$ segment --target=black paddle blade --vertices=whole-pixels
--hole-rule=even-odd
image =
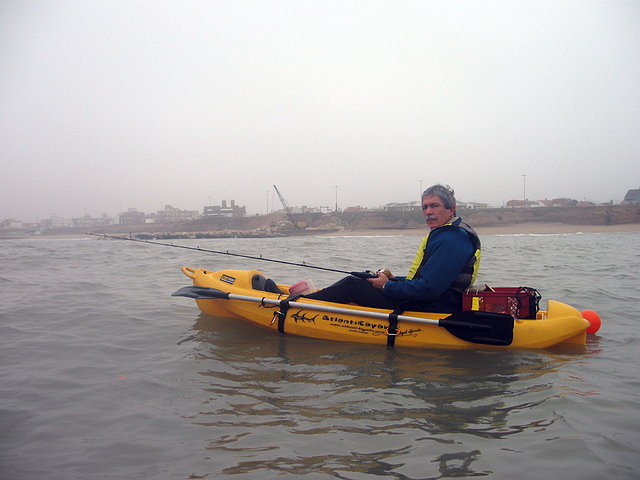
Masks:
[[[180,289],[171,295],[174,296],[180,296],[197,299],[228,299],[229,293],[216,289],[207,287],[197,286],[188,286]]]
[[[514,319],[512,315],[479,311],[463,311],[455,313],[448,317],[439,320],[439,325],[443,327],[453,335],[461,339],[469,342],[488,345],[507,346],[511,344],[513,340]]]

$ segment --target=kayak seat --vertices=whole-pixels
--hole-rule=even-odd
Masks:
[[[281,294],[284,293],[276,284],[273,280],[267,278],[260,274],[254,274],[252,278],[252,287],[254,290],[258,290]]]

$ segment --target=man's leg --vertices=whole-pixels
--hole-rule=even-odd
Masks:
[[[362,306],[366,306],[378,308],[395,309],[396,302],[384,296],[381,290],[374,287],[367,281],[354,276],[348,276],[329,286],[314,293],[305,295],[304,297],[314,299],[344,304],[355,303]]]

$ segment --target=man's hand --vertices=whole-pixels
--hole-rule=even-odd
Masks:
[[[382,268],[378,270],[377,270],[376,274],[381,273],[385,274],[388,278],[390,280],[391,280],[395,277],[394,276],[388,268]]]
[[[377,273],[378,277],[374,278],[367,279],[367,281],[375,287],[381,289],[383,289],[384,285],[389,281],[389,277],[384,273],[382,271],[378,271]]]

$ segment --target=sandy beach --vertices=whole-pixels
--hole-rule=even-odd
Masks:
[[[552,223],[524,223],[508,226],[482,227],[477,228],[478,233],[487,235],[496,234],[544,234],[583,233],[607,233],[636,232],[640,231],[640,224],[636,223],[632,224],[604,225],[576,225]]]

